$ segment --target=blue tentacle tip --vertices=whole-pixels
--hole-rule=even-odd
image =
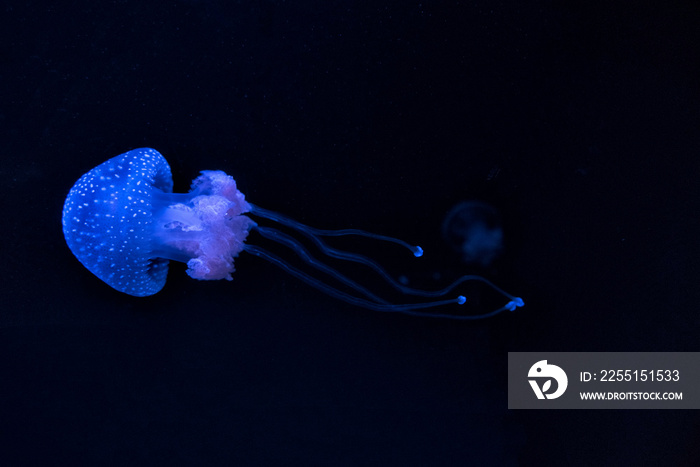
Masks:
[[[524,302],[522,298],[518,297],[514,297],[511,301],[506,304],[505,308],[509,311],[514,311],[516,308],[524,306]]]

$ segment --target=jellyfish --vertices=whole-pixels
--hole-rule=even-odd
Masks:
[[[395,244],[408,249],[416,258],[422,255],[422,249],[401,240],[356,229],[326,230],[312,228],[283,215],[249,203],[238,189],[234,178],[221,171],[205,170],[194,180],[188,193],[174,193],[171,169],[164,157],[155,149],[142,148],[132,150],[108,160],[83,175],[71,189],[64,204],[62,220],[64,236],[70,250],[89,271],[116,290],[137,297],[149,296],[157,293],[165,286],[170,260],[186,263],[188,276],[201,280],[232,280],[235,259],[242,251],[268,261],[326,294],[354,305],[377,311],[403,313],[418,316],[464,319],[480,319],[523,306],[523,299],[510,295],[483,277],[463,276],[442,290],[430,291],[407,287],[394,279],[376,262],[365,256],[329,246],[324,238],[340,236],[360,236]],[[359,263],[372,270],[399,292],[431,300],[415,303],[391,303],[357,282],[319,260],[295,237],[277,228],[260,225],[248,216],[281,225],[309,239],[322,254],[343,261]],[[465,281],[482,281],[509,300],[502,308],[480,315],[437,313],[425,309],[448,304],[465,304],[466,297],[443,298]],[[344,289],[336,287],[257,245],[246,241],[252,231],[289,249],[311,268],[342,284]]]
[[[503,232],[501,218],[497,210],[489,204],[479,201],[464,201],[453,207],[446,216],[442,226],[443,237],[447,243],[465,264],[472,266],[488,267],[500,256],[503,250]]]

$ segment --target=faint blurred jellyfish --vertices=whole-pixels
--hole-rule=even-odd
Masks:
[[[503,231],[500,213],[492,205],[479,201],[465,201],[459,203],[450,210],[445,219],[442,226],[443,237],[447,243],[459,256],[464,263],[471,266],[477,265],[485,268],[490,266],[501,254],[503,250]]]

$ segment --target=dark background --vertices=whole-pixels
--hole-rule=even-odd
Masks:
[[[692,465],[699,462],[700,420],[696,411],[508,411],[506,367],[508,351],[697,351],[698,336],[700,204],[700,9],[695,2],[647,2],[399,1],[199,1],[161,2],[3,2],[0,38],[0,145],[4,217],[0,320],[0,442],[3,465],[379,465]],[[440,241],[440,222],[452,204],[478,198],[496,205],[504,216],[507,252],[485,275],[527,302],[523,309],[478,322],[425,319],[367,311],[333,300],[256,258],[240,256],[233,282],[202,283],[187,278],[182,265],[173,265],[166,289],[151,298],[134,298],[112,290],[81,266],[64,244],[60,220],[65,194],[82,174],[111,157],[143,145],[156,148],[171,162],[177,191],[185,191],[200,169],[220,169],[232,174],[250,201],[320,228],[354,227],[397,236],[425,247],[425,259],[404,262],[405,255],[367,241],[356,246],[418,286],[434,287],[467,272]],[[483,307],[468,312],[491,311],[490,298],[476,286]],[[382,281],[367,273],[362,278],[377,291],[385,290]]]

